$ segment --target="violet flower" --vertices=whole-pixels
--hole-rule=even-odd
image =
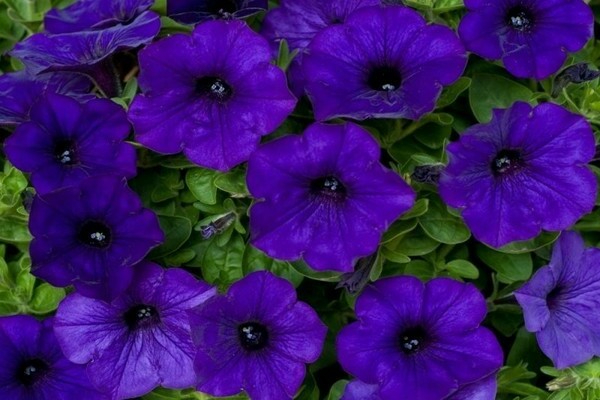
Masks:
[[[128,187],[125,179],[113,176],[98,176],[85,179],[78,186],[70,187],[35,197],[32,204],[28,228],[34,238],[30,246],[33,274],[56,286],[62,287],[74,284],[78,291],[86,296],[112,299],[124,291],[131,281],[133,274],[132,266],[144,258],[149,251],[164,240],[156,215],[151,211],[144,208],[138,196]]]
[[[264,11],[268,8],[268,0],[169,0],[167,3],[167,15],[177,21],[186,24],[195,24],[209,19],[228,18],[241,19],[255,14],[259,12]]]
[[[115,69],[111,56],[116,53],[128,49],[133,49],[148,43],[157,35],[160,29],[159,15],[147,10],[129,23],[110,26],[101,30],[57,34],[37,33],[16,44],[10,55],[22,61],[29,70],[36,74],[52,71],[67,71],[76,72],[87,76],[108,96],[114,96],[118,94],[120,82],[115,74]]]
[[[133,281],[127,291],[110,303],[85,297],[75,293],[66,297],[59,306],[56,317],[55,328],[56,336],[66,357],[74,363],[87,365],[87,372],[93,385],[108,392],[113,400],[126,399],[144,395],[160,385],[167,388],[184,389],[194,385],[196,381],[193,364],[195,350],[191,336],[190,325],[186,311],[201,304],[215,294],[216,290],[183,270],[174,268],[164,270],[154,263],[144,262],[137,266]]]
[[[600,248],[586,248],[582,238],[576,232],[563,232],[554,246],[552,256],[549,265],[540,268],[528,282],[515,292],[515,297],[523,309],[526,330],[535,333],[540,348],[553,362],[556,367],[560,369],[583,363],[595,356],[600,356],[600,317],[597,311],[600,307]]]
[[[461,76],[467,61],[465,50],[455,33],[445,26],[430,24],[417,12],[404,6],[388,6],[384,7],[363,7],[351,14],[343,24],[328,27],[313,38],[308,48],[308,53],[302,59],[303,71],[306,81],[306,91],[313,105],[316,120],[326,120],[338,117],[348,117],[356,119],[374,118],[401,118],[416,119],[433,110],[444,85],[452,84]]]
[[[295,290],[289,282],[266,271],[252,273],[233,284],[225,295],[216,296],[190,312],[193,339],[198,349],[195,362],[199,391],[215,396],[226,396],[236,394],[243,390],[253,399],[291,399],[302,385],[306,371],[305,364],[315,362],[321,353],[327,329],[310,306],[297,300]]]
[[[461,21],[458,32],[467,49],[480,56],[494,60],[501,59],[509,72],[519,78],[527,78],[544,79],[558,71],[566,60],[567,52],[578,52],[593,35],[594,16],[589,6],[580,0],[464,0],[468,11]]]
[[[352,271],[358,258],[369,255],[376,250],[383,233],[392,222],[413,206],[415,194],[399,175],[380,164],[380,148],[370,134],[355,124],[331,125],[317,123],[308,127],[303,135],[289,135],[265,144],[254,153],[248,163],[247,182],[250,193],[257,199],[250,211],[250,227],[252,244],[273,258],[292,260],[302,257],[311,268],[318,270]]]
[[[302,58],[310,42],[315,35],[327,27],[343,23],[352,12],[359,8],[367,6],[376,6],[381,4],[381,0],[331,0],[327,1],[317,0],[282,0],[280,6],[269,11],[264,19],[260,33],[269,40],[272,46],[272,51],[277,55],[281,39],[285,39],[291,51],[295,50],[299,51],[289,67],[288,74],[290,87],[295,95],[299,98],[304,92],[304,77],[302,73]]]
[[[64,94],[79,100],[87,100],[97,97],[90,93],[91,87],[89,80],[84,77],[69,73],[47,73],[36,76],[26,71],[19,71],[7,73],[0,75],[0,125],[16,125],[28,120],[31,107],[36,101],[46,93],[57,93]]]
[[[31,109],[30,121],[21,124],[5,142],[4,149],[7,157],[12,164],[23,171],[31,173],[31,180],[38,194],[43,194],[60,188],[77,184],[87,177],[92,175],[109,174],[130,178],[136,175],[136,155],[134,146],[123,142],[131,130],[124,109],[108,99],[95,99],[82,104],[66,96],[48,93],[40,99]]]
[[[197,26],[191,35],[175,34],[150,45],[139,53],[141,73],[138,80],[143,93],[135,97],[129,111],[129,117],[134,126],[137,141],[149,148],[162,154],[174,154],[182,151],[189,160],[201,166],[225,171],[247,160],[252,152],[258,147],[261,136],[268,134],[277,128],[293,110],[296,100],[287,87],[284,72],[272,64],[269,46],[265,39],[253,31],[242,21],[206,21]]]
[[[502,349],[491,331],[480,326],[487,312],[485,299],[474,286],[445,278],[435,278],[424,285],[419,279],[408,276],[398,276],[379,280],[366,288],[357,299],[355,309],[359,321],[342,328],[337,338],[338,359],[344,369],[365,383],[379,385],[379,394],[382,399],[406,399],[433,400],[445,399],[466,385],[473,383],[494,373],[503,365]]]
[[[155,0],[78,0],[67,7],[60,9],[52,9],[45,14],[44,21],[44,30],[52,34],[79,32],[89,30],[100,30],[120,24],[127,24],[146,11],[150,9]]]
[[[0,346],[2,353],[0,360],[0,396],[7,400],[43,400],[47,399],[66,400],[75,399],[102,400],[108,400],[107,396],[95,390],[91,385],[84,368],[67,360],[62,353],[52,328],[53,318],[48,318],[41,323],[32,316],[20,315],[0,317]]]
[[[586,165],[595,155],[595,142],[591,127],[585,118],[555,104],[545,103],[535,107],[523,102],[517,102],[507,109],[495,109],[490,123],[474,125],[465,131],[458,141],[448,145],[449,162],[440,179],[439,188],[443,200],[451,206],[461,209],[464,220],[477,239],[493,247],[499,247],[512,241],[532,239],[543,230],[558,231],[569,227],[585,214],[591,211],[596,199],[597,183],[593,173]]]

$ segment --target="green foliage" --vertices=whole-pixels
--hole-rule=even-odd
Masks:
[[[479,122],[489,122],[492,116],[492,109],[497,108],[506,108],[516,101],[530,101],[533,95],[532,91],[528,88],[510,79],[501,76],[485,73],[478,73],[473,76],[471,85],[469,89],[469,102],[474,115]]]

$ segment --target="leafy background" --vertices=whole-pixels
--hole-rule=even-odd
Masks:
[[[553,79],[541,81],[514,79],[499,65],[471,55],[464,77],[443,91],[434,112],[415,122],[399,120],[370,120],[362,123],[379,141],[383,151],[382,161],[405,178],[418,191],[418,199],[413,209],[392,224],[384,236],[376,256],[361,262],[363,275],[371,280],[401,274],[411,274],[426,280],[440,275],[472,282],[486,295],[489,312],[485,325],[493,329],[505,350],[506,362],[498,377],[498,400],[600,399],[600,360],[560,372],[550,367],[551,363],[539,350],[534,336],[524,330],[522,313],[511,294],[538,268],[548,262],[557,233],[544,233],[531,241],[514,243],[496,250],[475,241],[455,210],[449,209],[442,203],[433,184],[421,182],[414,170],[424,166],[443,165],[446,161],[445,146],[469,126],[490,120],[492,108],[507,107],[517,100],[535,103],[553,101],[585,116],[598,136],[600,127],[600,91],[597,80],[565,87],[553,94]],[[314,307],[329,328],[325,349],[320,359],[311,368],[297,399],[339,399],[348,378],[335,361],[334,338],[341,327],[353,320],[353,306],[356,295],[340,286],[348,278],[335,273],[316,273],[301,262],[288,262],[273,260],[248,244],[248,208],[252,202],[245,184],[245,165],[224,174],[196,167],[181,156],[162,157],[138,146],[138,175],[129,183],[146,205],[156,212],[166,236],[165,243],[151,252],[149,258],[162,265],[182,267],[224,290],[233,282],[252,271],[266,269],[291,281],[298,290],[299,298]],[[42,317],[52,314],[67,292],[36,279],[30,272],[28,220],[27,209],[34,193],[26,177],[2,159],[3,169],[0,175],[0,315],[30,314]],[[52,7],[63,7],[74,0],[0,0],[0,54],[10,50],[15,43],[40,30],[44,14]],[[405,4],[418,10],[430,21],[456,28],[464,11],[462,0],[406,0]],[[301,133],[313,120],[309,104],[304,100],[278,130],[264,140],[269,140],[287,133]],[[600,245],[600,210],[597,206],[593,212],[581,219],[575,227],[590,245]],[[594,38],[583,50],[569,57],[566,66],[583,61],[595,67],[600,57],[600,47]],[[159,389],[143,397],[147,400],[211,398],[192,390],[176,391]],[[137,91],[135,68],[122,74],[126,77],[120,97],[112,99],[126,108]],[[162,16],[161,36],[176,32],[188,32],[192,29]],[[3,55],[0,59],[0,70],[7,72],[22,68],[17,61]],[[293,56],[283,44],[276,63],[285,69]],[[158,0],[153,8],[165,16],[166,0]],[[591,0],[590,5],[600,19],[600,0]],[[596,159],[590,166],[600,181],[600,163]],[[261,15],[247,21],[253,28],[260,27]],[[10,134],[10,129],[0,128],[2,139]],[[206,239],[207,228],[218,232]]]

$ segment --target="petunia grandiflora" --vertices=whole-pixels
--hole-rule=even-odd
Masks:
[[[302,60],[306,91],[312,103],[316,119],[321,121],[341,117],[347,117],[360,120],[368,118],[403,118],[415,120],[434,109],[437,100],[444,86],[454,83],[462,74],[467,62],[466,52],[457,35],[448,27],[427,22],[419,13],[407,7],[398,5],[385,7],[377,6],[360,8],[351,14],[344,23],[328,27],[315,36]]]
[[[523,309],[526,330],[535,333],[540,348],[552,361],[556,367],[560,369],[574,366],[585,362],[596,356],[600,356],[600,317],[597,311],[600,307],[600,248],[586,248],[581,236],[575,232],[567,231],[562,233],[554,246],[551,259],[548,265],[539,269],[530,280],[515,292],[515,297]]]
[[[517,102],[507,109],[494,109],[491,122],[472,126],[462,133],[458,141],[451,143],[447,146],[449,162],[440,177],[439,188],[442,198],[448,205],[462,210],[462,216],[476,239],[494,247],[499,247],[514,241],[533,239],[543,230],[559,231],[569,227],[585,214],[591,212],[596,199],[597,183],[593,173],[586,165],[595,155],[595,139],[590,125],[583,116],[575,114],[556,104],[546,102],[535,107],[523,102]]]
[[[141,72],[138,80],[143,93],[135,97],[129,111],[129,117],[133,124],[137,141],[150,149],[162,154],[173,154],[181,152],[191,161],[203,167],[225,171],[246,161],[259,144],[262,137],[274,131],[294,109],[297,100],[288,89],[284,72],[272,63],[268,42],[241,21],[235,20],[230,21],[216,20],[203,23],[197,26],[191,35],[177,34],[164,38],[142,50],[139,56]]]
[[[461,21],[458,30],[461,39],[468,50],[482,57],[493,60],[501,60],[508,71],[516,77],[542,80],[557,72],[566,60],[568,53],[581,50],[589,39],[593,36],[594,18],[591,8],[581,0],[465,0],[465,5],[468,11]]]
[[[137,266],[132,284],[126,291],[111,302],[85,297],[77,293],[67,296],[60,304],[56,314],[55,329],[57,339],[66,357],[74,363],[86,365],[87,372],[93,385],[109,394],[112,400],[121,400],[145,395],[158,386],[176,389],[185,389],[197,383],[193,365],[195,350],[191,336],[190,324],[186,311],[203,303],[215,294],[216,290],[184,270],[175,268],[164,269],[155,264],[144,261]]]
[[[247,182],[250,193],[256,200],[250,210],[250,227],[252,244],[274,258],[285,260],[296,260],[301,258],[312,268],[319,271],[328,270],[347,272],[353,271],[356,260],[372,253],[376,250],[383,233],[392,222],[413,206],[416,194],[397,173],[384,167],[380,162],[380,147],[367,131],[354,124],[332,125],[316,123],[307,128],[303,135],[288,135],[263,145],[251,157],[248,164]]]
[[[189,312],[193,338],[197,348],[195,366],[198,379],[197,390],[215,396],[229,396],[245,391],[252,400],[272,399],[292,399],[298,392],[306,374],[306,364],[315,362],[321,354],[327,329],[313,309],[307,304],[297,300],[296,292],[291,283],[266,271],[252,273],[233,284],[224,295],[216,296]]]
[[[485,298],[474,285],[460,282],[447,278],[435,278],[424,284],[419,279],[409,276],[397,276],[379,280],[364,289],[357,299],[355,309],[358,320],[343,328],[338,335],[336,345],[339,361],[344,369],[364,383],[379,386],[379,395],[383,400],[408,399],[431,400],[449,399],[461,388],[495,374],[503,364],[503,354],[499,343],[491,331],[481,325],[487,311]],[[373,387],[357,387],[374,396]]]

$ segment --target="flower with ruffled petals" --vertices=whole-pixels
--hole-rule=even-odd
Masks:
[[[399,175],[379,164],[380,148],[370,134],[355,124],[327,125],[318,123],[310,126],[303,135],[290,135],[265,144],[252,155],[248,165],[247,181],[250,192],[257,200],[250,210],[250,227],[252,244],[272,257],[285,260],[294,260],[302,257],[311,268],[318,270],[353,271],[355,260],[372,253],[376,250],[382,234],[395,219],[412,207],[416,195]]]
[[[277,54],[281,40],[285,38],[290,50],[300,50],[289,67],[288,74],[291,88],[296,96],[301,96],[304,91],[304,78],[302,74],[301,60],[306,49],[314,36],[327,27],[343,23],[350,14],[357,9],[367,6],[376,6],[381,4],[381,0],[331,0],[327,1],[317,0],[282,0],[280,6],[269,11],[264,19],[261,32],[271,43],[274,53]]]
[[[512,74],[521,78],[535,78],[539,80],[546,78],[560,69],[567,57],[567,52],[578,52],[593,35],[594,17],[591,8],[581,0],[464,0],[468,11],[459,25],[458,32],[467,49],[480,56],[494,60],[502,59],[505,67]]]
[[[130,178],[136,174],[136,156],[134,147],[124,142],[130,131],[130,126],[123,108],[111,101],[104,99],[95,99],[82,104],[66,96],[48,93],[31,108],[30,121],[19,125],[13,134],[6,140],[4,148],[9,161],[18,168],[31,174],[32,183],[38,193],[43,194],[56,189],[77,184],[87,177],[102,174],[110,174]]]
[[[268,0],[169,0],[167,3],[167,15],[177,21],[188,24],[194,24],[208,19],[225,18],[233,18],[237,19],[244,18],[265,10],[268,8]]]
[[[462,209],[462,216],[475,237],[486,244],[497,247],[513,241],[532,239],[543,230],[558,231],[569,227],[585,214],[591,211],[596,199],[597,183],[594,175],[585,164],[592,160],[595,153],[595,140],[590,126],[583,116],[575,114],[556,104],[545,103],[532,108],[528,103],[516,102],[509,109],[494,109],[492,120],[488,123],[472,126],[463,133],[458,141],[448,145],[449,163],[441,175],[439,189],[443,200],[451,206]]]
[[[343,24],[329,27],[318,34],[309,45],[307,54],[302,59],[303,71],[306,81],[306,91],[313,105],[315,116],[318,120],[326,120],[338,117],[348,117],[356,119],[374,118],[399,118],[418,119],[424,114],[432,111],[444,85],[452,84],[461,76],[466,64],[466,53],[457,35],[447,27],[428,23],[418,12],[403,6],[363,7],[351,14]]]
[[[127,291],[110,303],[85,297],[76,293],[67,296],[59,306],[56,317],[55,330],[58,341],[66,357],[74,363],[87,365],[87,372],[93,385],[108,392],[114,400],[127,399],[144,395],[160,385],[167,388],[182,389],[193,386],[196,381],[193,364],[195,350],[191,336],[190,325],[186,311],[201,304],[215,294],[216,290],[183,270],[174,268],[164,270],[156,264],[144,262],[137,266],[133,281]]]
[[[226,396],[236,394],[243,390],[253,399],[292,399],[303,382],[306,372],[306,364],[316,361],[322,350],[327,329],[310,306],[297,300],[294,288],[289,282],[266,271],[259,271],[250,274],[233,284],[225,295],[215,296],[189,313],[193,340],[197,347],[195,362],[199,391],[215,396]]]
[[[62,9],[53,9],[47,12],[44,18],[44,29],[50,33],[67,33],[84,31],[89,30],[100,30],[120,24],[127,24],[147,10],[153,5],[154,0],[77,0],[72,4]]]
[[[116,81],[114,65],[112,59],[112,55],[120,51],[136,48],[150,42],[158,33],[160,29],[160,20],[157,14],[150,11],[146,11],[131,21],[125,24],[119,24],[99,30],[57,34],[37,33],[18,43],[9,54],[22,61],[33,74],[56,71],[72,71],[88,76],[108,96],[118,95],[119,85]]]
[[[515,292],[515,297],[523,309],[526,330],[535,333],[540,348],[553,362],[556,367],[560,369],[583,363],[595,356],[600,356],[600,316],[597,312],[600,308],[600,248],[586,248],[582,238],[576,232],[563,232],[554,246],[552,256],[549,265],[540,268],[528,282]]]
[[[109,400],[107,396],[95,390],[91,385],[84,368],[67,360],[62,353],[52,328],[53,319],[49,318],[41,322],[30,316],[21,316],[0,317],[0,346],[2,353],[0,360],[0,395],[2,399],[11,400],[37,400],[48,399],[65,400],[76,399],[99,400]]]
[[[381,399],[401,399],[439,400],[455,393],[459,388],[489,376],[499,369],[503,362],[502,350],[497,340],[490,331],[480,325],[487,311],[485,299],[474,286],[445,278],[435,278],[424,285],[419,279],[409,276],[400,276],[379,280],[365,289],[357,299],[355,309],[358,321],[343,328],[338,335],[336,345],[339,361],[344,369],[365,383],[378,385]]]
[[[62,189],[35,197],[32,204],[29,222],[29,229],[34,238],[30,246],[33,274],[56,286],[62,287],[74,284],[78,291],[87,296],[112,299],[125,290],[131,281],[133,273],[132,266],[144,258],[149,251],[163,241],[164,237],[155,214],[144,207],[138,196],[128,187],[125,179],[113,176],[94,176],[86,179],[76,186]]]
[[[296,100],[287,87],[284,72],[272,64],[268,42],[242,22],[217,20],[203,23],[196,27],[191,36],[179,34],[165,38],[145,48],[139,55],[141,72],[138,80],[143,94],[136,96],[129,110],[129,117],[134,126],[137,141],[149,148],[162,154],[174,154],[182,151],[189,160],[201,166],[225,171],[247,160],[252,152],[258,147],[261,136],[268,134],[278,127],[293,110]]]
[[[47,73],[36,76],[26,71],[19,71],[0,75],[0,124],[15,125],[23,122],[29,119],[29,115],[32,105],[41,97],[46,93],[57,93],[64,94],[79,100],[88,100],[97,97],[90,93],[91,87],[89,80],[84,77],[69,73]]]

